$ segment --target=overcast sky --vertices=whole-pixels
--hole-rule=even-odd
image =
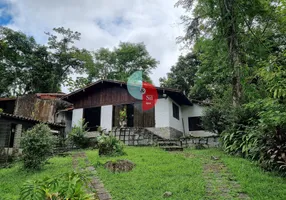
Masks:
[[[95,50],[101,47],[111,48],[118,45],[119,41],[126,42],[144,42],[150,54],[160,62],[157,69],[153,70],[151,77],[155,85],[159,83],[158,79],[166,74],[177,59],[180,54],[180,45],[176,44],[176,37],[183,34],[183,28],[180,24],[180,17],[183,13],[183,9],[174,7],[176,0],[0,0],[0,25],[4,25],[16,30],[20,30],[26,34],[34,36],[39,43],[45,43],[47,38],[44,32],[50,32],[52,28],[62,26],[82,33],[81,39],[77,46],[91,50]]]

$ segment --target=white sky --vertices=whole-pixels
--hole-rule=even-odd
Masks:
[[[157,69],[153,70],[151,77],[155,85],[159,85],[159,78],[166,75],[170,68],[176,61],[180,53],[180,45],[176,44],[176,37],[183,35],[183,28],[180,24],[180,16],[184,13],[181,8],[174,7],[176,0],[0,0],[0,5],[6,4],[6,14],[9,13],[13,19],[5,26],[7,26],[16,30],[20,30],[27,34],[35,37],[38,42],[45,43],[47,38],[44,32],[51,32],[52,28],[62,26],[81,33],[81,40],[77,45],[78,47],[85,48],[89,50],[95,50],[101,47],[105,47],[112,48],[118,45],[120,41],[125,42],[144,42],[150,54],[160,62]],[[65,88],[63,92],[67,92]]]

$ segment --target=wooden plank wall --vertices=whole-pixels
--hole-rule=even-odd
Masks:
[[[118,86],[111,86],[113,85],[106,87],[106,84],[105,87],[97,88],[92,89],[94,90],[87,91],[85,92],[73,99],[69,99],[67,100],[74,104],[74,108],[85,108],[101,106],[106,105],[127,104],[129,104],[138,101],[129,94],[126,88]]]
[[[134,115],[133,113],[134,118],[133,127],[155,127],[155,110],[154,108],[147,111],[142,111],[142,104],[141,102],[137,102],[133,104],[130,104],[134,106]],[[113,127],[118,127],[119,125],[119,111],[124,107],[121,105],[115,105],[113,108]]]

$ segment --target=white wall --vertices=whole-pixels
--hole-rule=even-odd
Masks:
[[[169,104],[169,100],[164,98],[160,99],[158,99],[155,105],[155,127],[168,127],[170,126],[169,121],[170,123],[169,116],[170,118]]]
[[[83,110],[82,108],[80,109],[74,109],[72,115],[72,126],[73,128],[76,124],[77,126],[79,122],[83,117]]]
[[[171,127],[183,132],[182,119],[182,114],[180,106],[177,104],[171,99],[169,97],[167,98],[158,99],[156,104],[155,107],[155,126],[156,128],[163,127]],[[174,102],[179,108],[179,116],[180,116],[179,120],[173,117],[173,112],[172,103]]]
[[[204,115],[204,111],[206,107],[205,106],[201,106],[197,104],[193,104],[193,106],[183,106],[185,107],[184,110],[184,111],[188,111],[186,112],[184,113],[187,114],[188,117],[193,117],[202,116]]]
[[[111,105],[105,105],[107,106],[102,106],[101,109],[101,121],[100,125],[102,129],[106,129],[107,131],[111,131],[112,129],[112,116],[113,106]]]
[[[182,132],[184,132],[182,121],[182,117],[181,106],[176,103],[170,98],[168,98],[169,102],[169,124],[170,124],[169,126],[178,130]],[[179,108],[179,119],[173,117],[173,103],[175,103]]]
[[[204,111],[206,107],[205,106],[201,106],[197,104],[193,104],[193,106],[187,106],[185,105],[181,107],[182,111],[183,118],[184,122],[184,126],[185,132],[187,135],[190,134],[194,136],[206,136],[213,135],[213,133],[206,131],[202,130],[196,131],[189,131],[189,127],[188,120],[189,117],[197,117],[202,116],[204,115]]]

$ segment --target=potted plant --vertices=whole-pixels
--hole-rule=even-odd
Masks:
[[[119,116],[119,123],[120,127],[125,127],[127,124],[127,116],[126,107],[124,107],[121,111],[120,109]]]

